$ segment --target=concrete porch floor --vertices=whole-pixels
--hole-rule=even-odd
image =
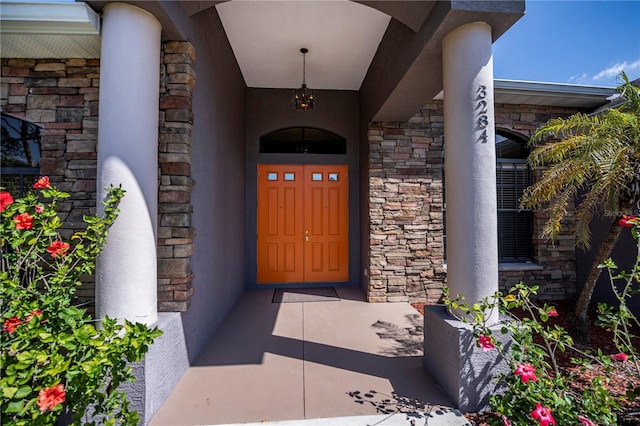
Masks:
[[[204,425],[318,419],[312,424],[357,424],[344,419],[353,416],[378,416],[374,418],[362,418],[363,424],[389,424],[416,424],[463,425],[468,424],[434,382],[422,370],[423,317],[407,303],[370,304],[365,302],[363,293],[357,289],[338,288],[339,301],[292,303],[272,303],[273,290],[252,290],[246,292],[198,359],[189,369],[152,421],[151,425]]]

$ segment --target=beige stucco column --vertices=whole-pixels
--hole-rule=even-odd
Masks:
[[[443,39],[443,64],[445,139],[446,224],[447,242],[447,283],[453,296],[460,294],[471,304],[494,294],[498,289],[497,204],[496,197],[495,146],[492,41],[491,27],[485,23],[477,22],[458,27]]]
[[[159,73],[161,26],[154,16],[139,8],[122,3],[112,3],[105,6],[103,13],[99,110],[97,193],[99,212],[102,207],[101,201],[105,195],[104,188],[111,184],[122,185],[126,193],[120,205],[120,215],[111,230],[104,251],[99,257],[96,273],[96,307],[99,318],[106,316],[152,324],[157,321],[157,258],[156,254],[158,141]]]

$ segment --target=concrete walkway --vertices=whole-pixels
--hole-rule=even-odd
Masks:
[[[152,421],[151,425],[205,425],[273,422],[280,425],[467,425],[466,419],[450,407],[450,402],[422,369],[423,317],[407,303],[370,304],[365,302],[362,292],[356,289],[336,289],[341,300],[289,303],[272,303],[273,290],[247,291],[195,364],[191,367]]]

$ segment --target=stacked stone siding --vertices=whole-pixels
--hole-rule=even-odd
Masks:
[[[58,210],[62,221],[61,234],[68,238],[75,232],[84,228],[83,216],[96,213],[96,153],[98,121],[99,59],[3,59],[1,61],[2,69],[1,81],[2,93],[0,105],[4,112],[29,120],[43,127],[40,168],[41,174],[49,176],[51,183],[63,191],[68,192],[72,195],[58,205]],[[86,284],[76,293],[82,301],[93,300],[94,294],[93,277],[85,277]],[[30,187],[25,181],[25,188]]]
[[[82,217],[96,212],[96,193],[98,106],[100,67],[100,59],[2,59],[0,106],[4,112],[27,119],[44,127],[41,145],[41,175],[48,175],[53,185],[71,194],[58,208],[63,224],[60,232],[67,238],[85,226]],[[193,69],[194,49],[190,43],[178,42],[166,42],[162,47],[159,125],[159,194],[158,217],[158,307],[160,311],[186,311],[194,292],[192,285],[193,276],[190,266],[195,231],[191,226],[192,205],[190,196],[193,183],[190,177],[191,131],[193,122],[192,99],[195,77]],[[94,302],[94,277],[84,277],[85,282],[77,294],[81,302]]]
[[[407,123],[372,123],[369,128],[370,242],[369,288],[368,300],[372,302],[423,300],[435,302],[440,298],[445,275],[443,264],[443,203],[442,176],[443,172],[442,139],[444,125],[442,104],[434,104],[424,108]]]
[[[443,103],[437,102],[426,106],[407,123],[371,123],[369,129],[369,167],[370,251],[368,301],[375,302],[422,300],[433,303],[440,300],[446,279],[446,270],[444,264],[444,231],[443,178],[444,171],[443,138],[444,132]],[[575,292],[575,243],[571,233],[574,224],[570,218],[555,244],[539,238],[534,238],[534,261],[540,268],[514,268],[500,272],[499,289],[505,290],[520,281],[541,286],[540,297],[551,299],[567,298]],[[574,114],[576,110],[520,105],[497,104],[495,108],[496,128],[510,131],[528,140],[533,130],[550,118]],[[535,213],[533,236],[539,235],[545,218],[541,214]]]
[[[194,182],[191,178],[191,140],[193,121],[192,103],[195,80],[193,65],[195,58],[195,51],[192,45],[186,42],[169,42],[164,44],[161,59],[161,81],[159,143],[159,169],[160,183],[159,187],[158,248],[158,310],[163,311],[187,311],[194,292],[192,282],[194,277],[190,265],[190,259],[193,253],[193,243],[195,232],[191,225],[193,207],[191,203],[191,191]]]

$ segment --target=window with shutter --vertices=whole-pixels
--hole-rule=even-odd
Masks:
[[[496,130],[496,187],[498,211],[498,254],[500,262],[520,262],[533,260],[532,237],[533,218],[531,210],[523,210],[519,208],[520,200],[525,189],[532,183],[530,170],[526,159],[528,155],[525,141]]]
[[[496,181],[498,233],[498,256],[500,262],[524,262],[533,261],[533,247],[532,243],[533,221],[533,215],[532,211],[519,208],[520,199],[525,189],[532,183],[530,169],[527,163],[528,152],[525,140],[496,129]],[[446,257],[446,220],[445,222],[444,244]],[[445,186],[443,173],[443,187]],[[446,208],[446,194],[445,196],[445,210]]]

